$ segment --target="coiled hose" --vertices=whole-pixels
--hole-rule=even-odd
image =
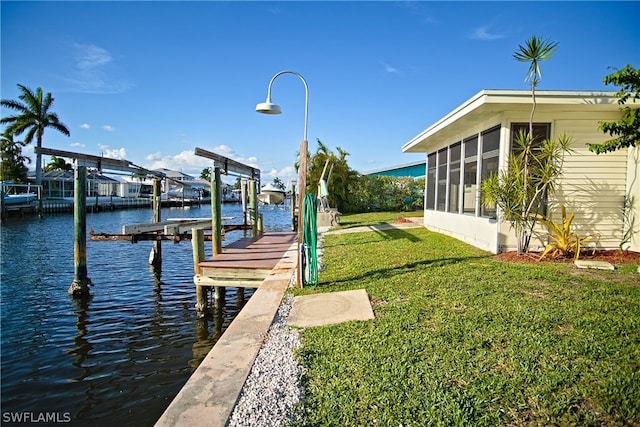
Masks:
[[[309,286],[315,288],[318,283],[317,243],[317,202],[316,197],[312,194],[306,194],[303,203],[303,218],[302,241],[301,247],[303,262],[303,267],[302,276],[303,286]]]

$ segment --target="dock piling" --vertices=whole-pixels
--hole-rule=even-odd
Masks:
[[[211,199],[212,221],[212,252],[214,256],[220,254],[222,251],[221,237],[222,239],[222,225],[221,227],[222,219],[221,214],[222,206],[221,202],[222,198],[222,189],[220,167],[214,167],[214,172],[211,176]]]
[[[192,235],[192,247],[194,270],[196,276],[201,274],[200,262],[205,261],[204,238],[204,230],[196,228],[191,229]],[[196,317],[200,319],[206,316],[207,310],[207,305],[206,288],[202,286],[196,286]]]
[[[87,167],[78,165],[75,170],[74,175],[74,279],[68,290],[69,295],[75,298],[89,296],[89,290],[88,286],[91,282],[88,277],[86,260],[87,256],[86,251],[86,187]]]
[[[152,222],[157,223],[161,222],[161,184],[160,180],[156,177],[153,182],[153,217]],[[162,249],[161,240],[157,240],[153,242],[153,247],[149,259],[149,263],[153,265],[160,265],[162,261]]]

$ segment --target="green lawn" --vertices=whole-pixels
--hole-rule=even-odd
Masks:
[[[448,237],[421,228],[324,236],[324,270],[317,289],[296,290],[296,295],[366,288],[374,308],[375,320],[304,329],[299,356],[306,369],[300,425],[308,426],[549,425],[640,425],[640,275],[631,267],[611,271],[579,270],[568,264],[517,264],[497,261],[489,254]],[[404,213],[342,216],[343,227],[391,221]]]

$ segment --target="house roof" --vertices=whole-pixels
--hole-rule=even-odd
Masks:
[[[402,146],[402,152],[429,152],[428,147],[436,145],[441,142],[451,142],[453,133],[457,133],[461,126],[470,127],[483,121],[487,118],[504,111],[530,111],[532,103],[530,90],[482,90],[462,104],[413,138]],[[536,103],[538,107],[551,106],[562,109],[563,107],[573,111],[579,106],[581,111],[614,111],[620,108],[615,91],[549,91],[537,90],[536,95]]]

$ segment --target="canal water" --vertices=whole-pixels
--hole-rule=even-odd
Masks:
[[[152,242],[87,242],[87,271],[92,282],[91,297],[85,300],[73,300],[66,292],[73,279],[73,216],[67,214],[35,218],[11,218],[1,224],[1,290],[1,425],[12,425],[14,421],[40,420],[42,425],[57,421],[79,426],[152,426],[254,291],[228,288],[224,304],[219,305],[210,319],[196,320],[191,243],[162,242],[163,259],[161,271],[154,270],[148,263]],[[97,232],[120,233],[122,225],[151,222],[151,212],[148,208],[87,214],[87,228]],[[291,215],[287,208],[260,207],[266,231],[285,231],[291,229]],[[162,219],[182,217],[202,218],[211,216],[210,206],[162,209]],[[242,213],[240,204],[224,204],[222,216],[234,218],[227,223],[242,223]],[[242,237],[243,231],[227,233],[223,246]],[[211,256],[211,243],[205,242],[206,255]]]

